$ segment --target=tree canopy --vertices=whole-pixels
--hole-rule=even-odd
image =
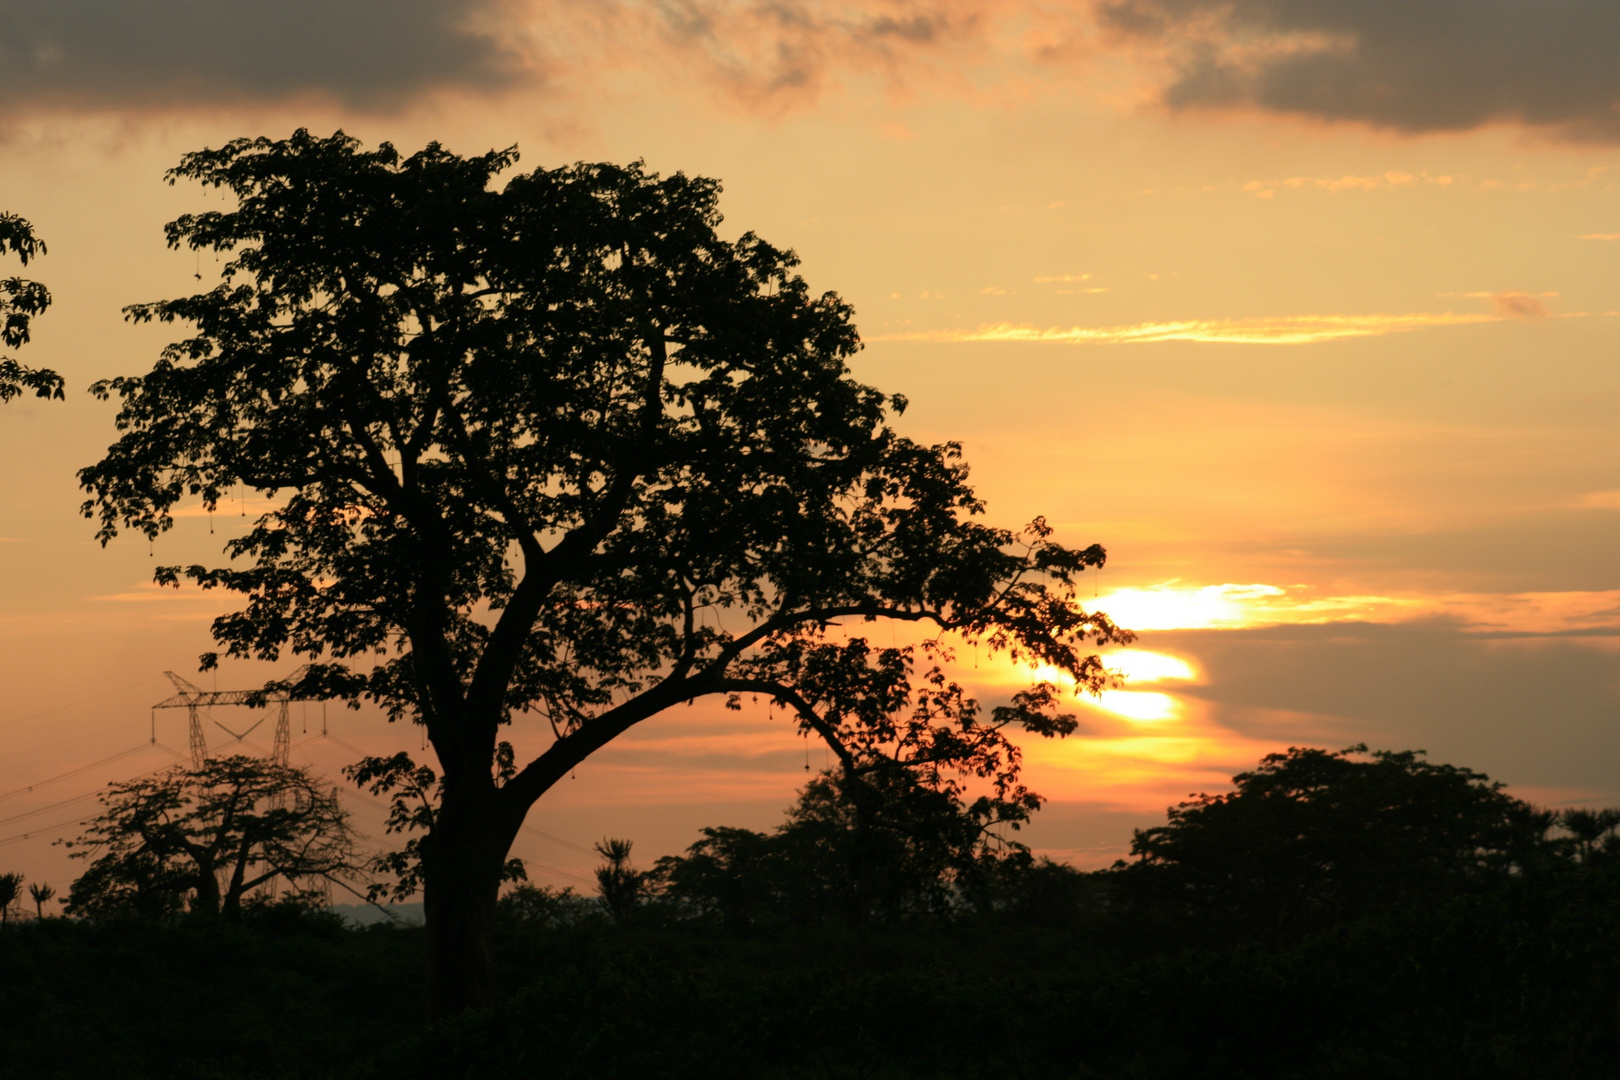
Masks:
[[[100,797],[103,808],[78,839],[65,842],[75,858],[91,860],[87,870],[73,883],[66,902],[69,914],[90,917],[166,918],[186,911],[202,915],[236,915],[253,892],[275,884],[291,890],[284,898],[323,897],[328,881],[356,882],[361,868],[353,833],[334,789],[324,788],[305,770],[239,754],[111,785]]]
[[[737,929],[764,927],[855,926],[986,908],[997,881],[1011,867],[1026,868],[1032,864],[1026,848],[997,834],[993,808],[988,800],[968,804],[953,793],[932,788],[907,771],[889,771],[864,784],[834,771],[811,779],[781,825],[770,835],[740,828],[708,827],[684,855],[662,858],[648,877],[649,890],[683,914]]]
[[[50,306],[52,298],[47,288],[41,283],[16,276],[0,279],[0,346],[19,348],[31,340],[32,321]],[[54,371],[26,367],[9,356],[0,355],[0,403],[29,392],[44,398],[62,398],[62,379]],[[14,214],[0,211],[0,255],[12,254],[25,266],[35,258],[46,253],[46,244],[37,237],[30,222]]]
[[[1090,647],[1129,637],[1076,599],[1079,575],[1105,561],[1101,546],[1064,547],[1040,519],[1021,532],[985,525],[957,444],[919,445],[888,426],[906,402],[855,381],[848,364],[860,346],[849,306],[832,293],[814,294],[795,272],[796,256],[751,234],[722,238],[716,181],[619,165],[581,164],[512,175],[513,149],[461,158],[435,143],[414,154],[301,131],[287,140],[245,139],[187,155],[168,176],[226,190],[236,207],[183,216],[168,226],[169,244],[227,252],[222,283],[202,294],[132,306],[129,317],[191,326],[146,375],[112,378],[93,389],[120,401],[118,442],[81,475],[103,542],[125,527],[158,537],[186,498],[213,505],[231,489],[254,489],[276,505],[226,548],[230,565],[162,566],[157,579],[236,591],[245,605],[212,628],[226,654],[274,659],[288,650],[314,659],[298,693],[378,701],[393,715],[424,723],[442,770],[442,804],[422,848],[429,924],[487,926],[507,851],[525,812],[542,793],[617,735],[672,706],[717,694],[735,708],[753,694],[784,708],[800,729],[824,739],[850,776],[910,767],[938,786],[983,782],[1010,811],[1031,806],[1007,727],[1060,736],[1074,728],[1049,683],[987,711],[942,673],[942,645],[878,648],[859,633],[863,619],[904,619],[1054,668],[1095,690],[1108,676]],[[516,761],[500,729],[522,715],[540,721],[544,750]],[[485,971],[478,940],[445,947]]]
[[[1214,921],[1239,936],[1275,945],[1322,926],[1351,920],[1407,902],[1429,901],[1534,867],[1553,856],[1544,839],[1557,818],[1505,793],[1500,784],[1468,768],[1428,762],[1418,751],[1375,751],[1359,744],[1341,752],[1295,748],[1266,756],[1256,769],[1235,775],[1233,792],[1200,795],[1168,810],[1168,824],[1135,833],[1125,880],[1136,901]]]

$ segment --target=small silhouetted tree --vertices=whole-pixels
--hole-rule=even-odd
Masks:
[[[650,882],[675,911],[738,929],[766,926],[829,924],[851,926],[926,916],[952,916],[989,910],[1010,872],[1033,865],[1026,848],[1002,834],[1001,827],[1018,828],[1034,809],[1033,803],[1008,808],[987,797],[966,801],[959,794],[924,783],[911,771],[893,770],[864,775],[831,771],[808,782],[783,824],[770,834],[735,828],[708,827],[684,855],[659,859]]]
[[[644,899],[646,892],[646,876],[634,868],[630,861],[632,842],[624,839],[607,838],[594,845],[595,850],[607,861],[595,870],[599,898],[603,908],[617,925],[623,926],[632,921],[636,909]]]
[[[300,131],[287,140],[247,139],[186,155],[168,177],[226,190],[235,207],[184,216],[167,226],[170,245],[225,252],[224,281],[206,293],[131,307],[129,317],[189,327],[147,374],[104,381],[94,391],[121,399],[118,442],[81,476],[104,543],[121,528],[159,536],[187,497],[211,507],[231,489],[253,488],[277,506],[226,547],[232,566],[162,566],[156,579],[238,592],[245,606],[212,629],[228,655],[271,659],[288,649],[313,658],[298,694],[381,702],[391,715],[424,724],[439,764],[439,805],[418,848],[430,945],[430,1001],[438,1014],[493,1002],[490,936],[510,847],[530,808],[552,786],[617,736],[673,707],[714,695],[736,708],[751,695],[785,708],[795,728],[823,739],[850,774],[914,768],[931,781],[973,775],[1016,801],[1018,758],[1004,724],[1059,736],[1075,726],[1038,697],[988,717],[939,673],[940,648],[875,648],[860,630],[871,619],[918,623],[1054,669],[1095,690],[1107,677],[1091,646],[1129,637],[1076,600],[1078,575],[1105,562],[1102,547],[1063,547],[1042,520],[1020,533],[984,525],[957,444],[918,445],[887,426],[906,403],[853,380],[847,364],[860,346],[849,307],[833,293],[815,295],[795,272],[796,258],[753,235],[722,239],[716,181],[608,164],[582,164],[501,178],[517,161],[511,149],[462,158],[434,144],[415,154]],[[502,725],[538,721],[550,745],[502,779]]]
[[[51,305],[51,296],[47,288],[38,282],[14,276],[0,280],[0,345],[17,349],[30,341],[33,320]],[[0,403],[30,392],[40,397],[60,399],[63,395],[62,379],[54,371],[26,367],[11,357],[0,354]],[[36,235],[31,224],[15,214],[0,212],[0,256],[10,252],[24,265],[46,252],[46,245]]]
[[[48,883],[37,883],[29,886],[29,894],[36,906],[36,918],[44,918],[44,905],[56,896],[56,889]]]
[[[323,788],[307,770],[241,755],[206,761],[199,769],[179,766],[157,775],[111,785],[100,797],[103,809],[80,838],[66,842],[76,858],[92,860],[84,874],[71,885],[66,904],[69,914],[92,917],[164,918],[185,911],[203,915],[237,915],[253,890],[278,882],[291,888],[288,899],[316,902],[326,881],[353,882],[360,874],[360,861],[347,817],[333,789]]]
[[[20,897],[24,878],[22,874],[13,872],[0,874],[0,923],[7,922]]]

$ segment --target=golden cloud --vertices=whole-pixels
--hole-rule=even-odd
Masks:
[[[1376,175],[1359,175],[1349,174],[1336,177],[1319,177],[1297,176],[1282,179],[1254,180],[1243,184],[1243,190],[1262,198],[1271,198],[1278,189],[1318,189],[1334,193],[1345,191],[1371,191],[1405,187],[1420,183],[1446,187],[1455,183],[1457,178],[1451,175],[1433,175],[1423,172],[1415,174],[1392,170]]]
[[[977,342],[1022,342],[1077,345],[1147,343],[1173,341],[1277,345],[1314,343],[1349,338],[1379,336],[1433,327],[1453,326],[1502,321],[1504,314],[1430,313],[1350,315],[1310,315],[1229,319],[1205,319],[1152,322],[1106,327],[1042,327],[1008,323],[982,324],[976,328],[902,332],[874,337],[878,341]]]

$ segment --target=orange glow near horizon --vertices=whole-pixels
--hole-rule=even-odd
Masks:
[[[1620,230],[1620,128],[1605,120],[1582,138],[1521,108],[1473,130],[1449,130],[1445,101],[1411,100],[1400,131],[1259,108],[1178,108],[1165,95],[1168,62],[1089,21],[1094,4],[972,5],[957,0],[536,4],[476,4],[494,45],[456,53],[505,59],[470,82],[395,64],[397,98],[353,64],[329,85],[290,79],[231,81],[228,66],[153,48],[114,73],[91,65],[67,38],[50,87],[0,86],[0,211],[30,219],[51,248],[37,263],[0,257],[0,274],[38,278],[56,299],[17,360],[61,372],[66,400],[11,399],[0,415],[0,796],[20,789],[2,818],[100,787],[136,755],[35,797],[26,788],[127,747],[183,746],[184,725],[147,707],[171,692],[161,672],[193,670],[217,616],[242,608],[241,595],[150,584],[154,566],[225,565],[221,549],[278,503],[235,488],[209,513],[192,493],[154,544],[131,532],[99,548],[74,476],[116,437],[115,406],[83,392],[101,379],[144,375],[186,327],[127,322],[125,305],[215,288],[224,263],[164,244],[164,222],[229,206],[227,193],[161,179],[185,154],[246,137],[337,131],[409,154],[433,142],[463,156],[519,145],[518,174],[571,162],[643,162],[650,173],[714,179],[725,239],[751,234],[797,255],[805,289],[848,305],[860,347],[846,358],[851,379],[908,402],[885,422],[916,445],[959,444],[986,526],[1014,528],[1043,514],[1064,544],[1106,546],[1106,571],[1086,574],[1078,601],[1141,636],[1133,647],[1096,647],[1117,680],[1093,697],[1062,677],[950,637],[945,672],[990,710],[1044,678],[1079,725],[1066,740],[1018,734],[1030,788],[1070,808],[1041,815],[1023,836],[1039,849],[1129,842],[1129,828],[1288,745],[1417,747],[1512,783],[1606,799],[1619,752],[1620,444],[1615,428]],[[741,714],[710,698],[637,725],[546,796],[532,819],[577,845],[524,853],[588,879],[597,836],[633,836],[644,867],[717,823],[769,829],[827,755],[784,714],[745,697]],[[332,782],[360,753],[432,755],[413,725],[390,725],[370,703],[362,712],[330,709],[333,736],[301,747]],[[78,866],[38,836],[0,850],[0,868],[66,888]],[[885,647],[922,644],[931,628],[847,620],[831,633]],[[219,686],[259,686],[308,658],[224,659]],[[518,716],[506,736],[532,759],[553,737],[539,716]],[[1607,90],[1566,85],[1612,121]],[[308,57],[278,53],[293,76]]]

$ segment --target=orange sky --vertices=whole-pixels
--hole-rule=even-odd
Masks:
[[[162,223],[219,198],[159,179],[185,150],[302,125],[415,147],[435,138],[464,153],[517,143],[528,168],[594,158],[721,177],[729,233],[753,230],[800,253],[809,283],[850,299],[867,343],[856,375],[913,401],[900,426],[916,438],[962,440],[994,521],[1015,526],[1044,513],[1067,542],[1108,546],[1096,603],[1143,634],[1127,689],[1085,709],[1083,735],[1026,747],[1031,783],[1054,800],[1027,836],[1038,848],[1092,865],[1113,859],[1165,805],[1291,744],[1421,747],[1547,802],[1619,801],[1620,519],[1620,144],[1617,16],[1593,1],[1544,26],[1515,6],[1438,0],[1451,20],[1443,40],[1388,5],[1345,6],[1329,19],[1298,0],[1065,2],[1057,0],[401,0],[381,22],[369,0],[251,6],[123,0],[29,0],[0,11],[0,207],[32,218],[51,247],[33,271],[58,297],[23,357],[68,376],[67,403],[12,402],[0,422],[0,867],[65,884],[73,870],[49,843],[101,782],[169,761],[160,746],[29,791],[25,787],[143,744],[165,669],[192,670],[216,599],[153,590],[145,543],[94,544],[72,476],[111,440],[110,410],[81,392],[93,378],[146,370],[166,331],[122,324],[120,306],[189,291],[213,266],[163,249]],[[771,825],[805,775],[805,746],[772,717],[696,708],[653,722],[598,757],[535,812],[519,849],[560,884],[589,874],[589,843],[608,832],[633,837],[644,860],[683,847],[703,824]],[[323,769],[418,738],[367,714],[331,713],[294,752]],[[210,556],[241,517],[185,517],[155,553],[164,562]],[[1029,674],[964,662],[961,674],[990,702]],[[184,749],[183,720],[160,715],[159,743]],[[218,685],[250,685],[266,672],[236,664]],[[378,809],[356,801],[363,828],[377,829]]]

